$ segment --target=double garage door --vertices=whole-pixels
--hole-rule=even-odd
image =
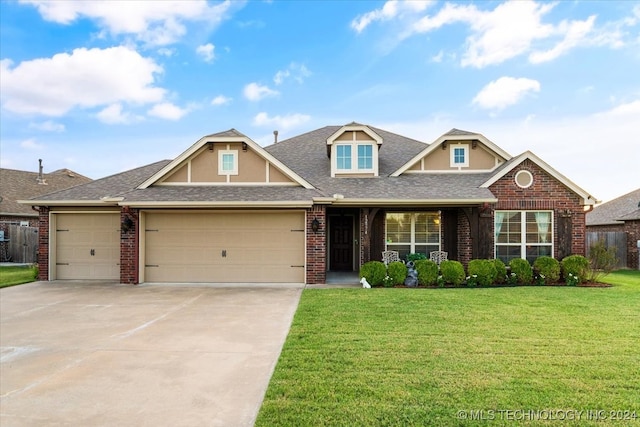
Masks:
[[[303,283],[305,279],[305,212],[275,212],[271,211],[255,212],[237,211],[233,212],[147,212],[144,216],[144,249],[144,282],[201,282],[224,283]]]

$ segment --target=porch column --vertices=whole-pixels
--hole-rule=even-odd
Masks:
[[[139,284],[138,269],[139,245],[138,242],[139,220],[139,210],[126,206],[121,209],[120,216],[121,231],[120,240],[120,283],[129,284]]]
[[[326,209],[326,205],[314,205],[306,211],[306,249],[307,253],[306,257],[306,284],[322,284],[326,282],[326,259],[327,247],[326,238],[327,232]],[[317,220],[319,224],[317,231],[313,231],[313,220]]]
[[[38,238],[38,253],[37,258],[39,271],[38,272],[38,280],[43,281],[49,281],[49,231],[50,211],[49,207],[40,206],[39,211]]]

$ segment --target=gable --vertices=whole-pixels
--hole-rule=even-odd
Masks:
[[[399,176],[405,173],[457,173],[464,172],[477,173],[490,172],[504,164],[511,156],[480,134],[475,134],[455,129],[439,138],[395,172],[391,176]]]
[[[139,188],[143,189],[152,186],[225,186],[259,185],[302,186],[306,188],[313,188],[312,186],[250,139],[236,131],[232,130],[202,138],[168,165],[142,184]]]

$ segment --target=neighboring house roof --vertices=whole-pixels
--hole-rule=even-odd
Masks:
[[[640,219],[640,188],[596,207],[586,215],[586,226],[605,225],[616,225],[623,224],[623,221]]]
[[[18,203],[18,200],[30,199],[41,195],[87,183],[92,181],[91,179],[68,169],[62,169],[49,173],[43,173],[41,177],[38,172],[34,172],[1,168],[0,171],[0,214],[10,216],[38,216],[38,213],[32,210],[30,206]]]
[[[35,205],[63,205],[157,207],[225,207],[236,206],[275,207],[307,207],[319,203],[356,206],[374,205],[397,206],[455,206],[497,202],[488,186],[526,159],[530,159],[584,198],[586,205],[593,198],[529,151],[514,158],[480,134],[454,129],[440,137],[432,145],[374,127],[352,123],[344,126],[328,126],[287,139],[263,148],[235,129],[209,135],[200,139],[174,160],[166,160],[98,180],[82,186],[37,197],[26,202]],[[273,166],[286,176],[286,181],[257,183],[219,182],[166,181],[171,176],[204,153],[214,153],[212,144],[243,144],[242,151],[247,148],[269,167]],[[377,176],[332,177],[327,143],[341,131],[363,131],[377,141],[378,152]],[[453,173],[449,171],[414,171],[403,173],[423,157],[442,145],[444,141],[470,141],[482,143],[485,151],[495,157],[496,165],[484,169]]]

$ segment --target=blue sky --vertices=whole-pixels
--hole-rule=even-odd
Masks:
[[[282,140],[326,125],[341,125],[354,121],[374,126],[430,143],[453,127],[481,133],[513,156],[530,150],[598,199],[607,201],[640,187],[640,2],[622,1],[497,2],[381,1],[242,1],[224,2],[188,1],[0,1],[0,151],[2,167],[37,171],[37,159],[42,158],[47,173],[65,167],[95,179],[180,154],[202,136],[235,128],[263,146],[272,143],[274,129]]]

